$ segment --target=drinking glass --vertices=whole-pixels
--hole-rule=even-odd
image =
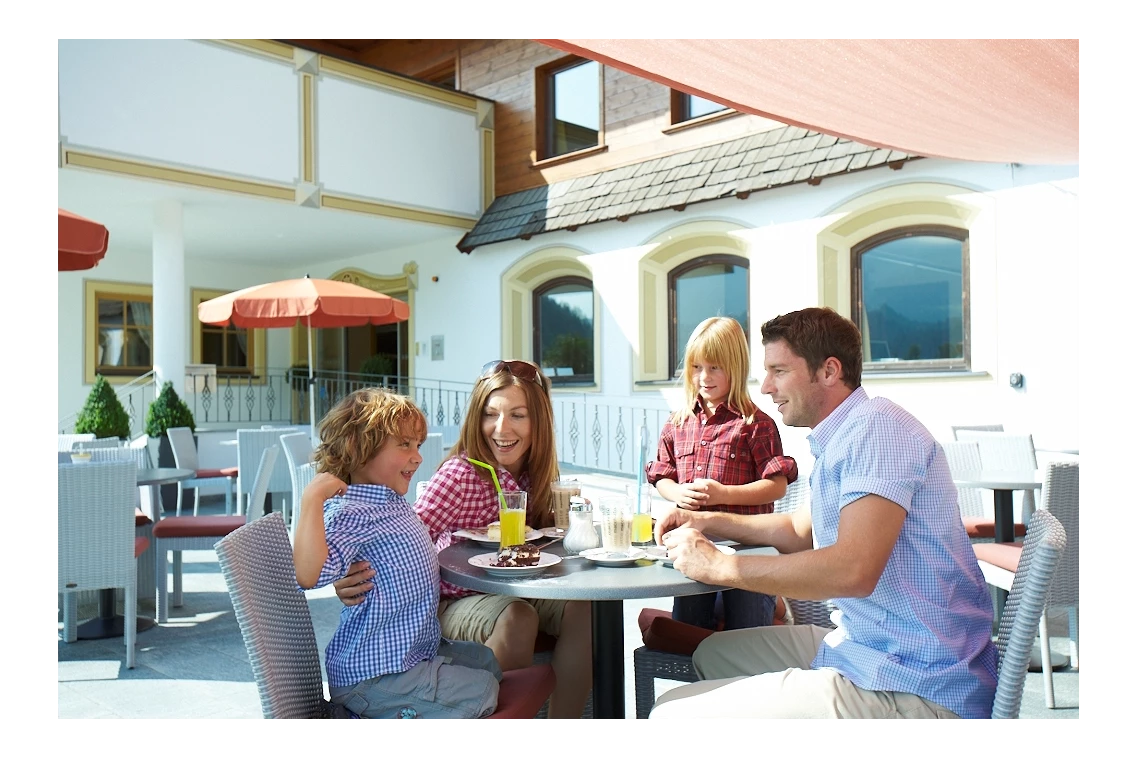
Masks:
[[[632,521],[634,513],[634,500],[625,495],[600,497],[599,502],[601,521],[601,536],[603,548],[608,552],[613,553],[630,554],[632,537]]]
[[[526,521],[527,491],[504,491],[500,494],[502,499],[499,503],[500,539],[500,547],[505,548],[510,546],[524,544],[526,531]]]
[[[653,544],[653,520],[652,515],[654,488],[648,484],[635,485],[630,483],[626,488],[627,494],[634,504],[633,526],[632,533],[632,544],[641,547]]]
[[[552,483],[551,490],[553,499],[554,525],[559,530],[567,530],[569,526],[569,520],[570,498],[581,494],[580,482],[576,479],[563,477]]]

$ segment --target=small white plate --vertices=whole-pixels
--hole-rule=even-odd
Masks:
[[[661,556],[657,553],[653,555],[650,551],[648,557],[653,557],[661,561],[664,566],[673,568],[674,566],[673,560],[665,553]],[[732,555],[736,553],[736,549],[728,545],[716,544],[716,548],[722,553],[726,555]]]
[[[616,567],[630,565],[647,557],[646,553],[638,548],[633,548],[627,556],[622,553],[612,553],[602,547],[581,551],[580,556],[603,566]]]
[[[453,535],[481,543],[492,544],[499,544],[500,540],[498,537],[490,538],[486,529],[483,528],[479,529],[460,529],[453,532]],[[526,541],[532,541],[542,538],[542,532],[527,527],[525,538]]]
[[[540,530],[540,534],[548,538],[562,538],[567,534],[567,530],[554,527],[548,527]]]
[[[557,564],[562,560],[559,556],[546,552],[542,552],[537,565],[533,566],[509,567],[502,567],[490,565],[497,560],[497,553],[489,553],[477,555],[468,559],[468,563],[473,566],[482,569],[492,576],[507,577],[519,577],[528,576],[540,573],[549,567]]]

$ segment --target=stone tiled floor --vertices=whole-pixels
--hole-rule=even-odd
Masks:
[[[259,700],[243,643],[213,551],[187,551],[184,555],[185,607],[172,609],[170,623],[138,634],[136,669],[125,669],[122,638],[65,643],[58,641],[58,717],[63,718],[261,718]],[[1059,708],[1052,710],[1044,707],[1041,674],[1028,674],[1021,715],[1025,718],[1079,718],[1078,672],[1056,671],[1054,678]],[[640,643],[636,619],[642,607],[670,608],[670,598],[625,602],[625,672],[626,718],[634,718],[634,688],[632,680],[632,652]],[[330,587],[308,593],[317,639],[322,652],[335,628],[341,606]],[[579,472],[585,496],[622,491],[629,479]],[[1052,621],[1053,648],[1064,653],[1067,647],[1064,618]],[[153,600],[140,601],[140,615],[154,616]],[[661,681],[657,683],[657,695],[679,684]],[[94,605],[81,607],[81,619],[95,614]],[[223,505],[207,503],[203,512],[214,506],[223,510]]]

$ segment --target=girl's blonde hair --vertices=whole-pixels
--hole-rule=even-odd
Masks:
[[[504,370],[479,378],[473,389],[457,442],[449,452],[448,458],[464,453],[470,458],[497,466],[496,458],[482,431],[482,415],[491,393],[509,386],[518,386],[525,395],[530,417],[531,443],[524,465],[530,480],[529,494],[527,499],[526,520],[530,527],[540,529],[553,525],[551,485],[560,475],[555,446],[553,411],[549,394],[551,382],[535,364],[531,364],[536,370],[536,379],[520,378]],[[492,486],[491,473],[479,466],[474,466],[476,474]]]
[[[686,401],[685,406],[671,417],[675,426],[681,426],[686,419],[695,417],[693,408],[700,392],[694,377],[694,364],[719,366],[724,369],[730,382],[727,405],[743,415],[745,423],[752,423],[758,408],[750,396],[747,384],[750,368],[749,347],[746,335],[740,323],[730,317],[712,317],[703,321],[694,329],[687,342],[684,358],[683,377]]]
[[[350,484],[352,472],[359,470],[377,454],[388,437],[403,436],[423,442],[426,438],[427,428],[425,416],[410,398],[379,388],[365,388],[353,392],[339,401],[319,423],[320,443],[313,454],[317,472],[328,472]]]

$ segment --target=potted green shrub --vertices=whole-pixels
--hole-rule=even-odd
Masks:
[[[130,423],[128,414],[109,383],[102,375],[97,375],[95,382],[75,423],[75,433],[94,433],[96,438],[117,438],[124,439],[130,437]]]
[[[147,409],[145,431],[152,438],[157,438],[159,448],[158,467],[173,468],[176,464],[166,431],[170,427],[189,427],[193,432],[196,428],[193,416],[188,406],[174,390],[172,382],[166,381],[163,385],[158,395]],[[166,505],[176,503],[177,485],[163,485],[160,490],[164,508],[168,513],[171,509]]]
[[[394,362],[391,356],[387,354],[374,354],[365,360],[360,367],[360,373],[368,380],[374,380],[375,384],[380,386],[384,384],[385,378],[394,374]]]

